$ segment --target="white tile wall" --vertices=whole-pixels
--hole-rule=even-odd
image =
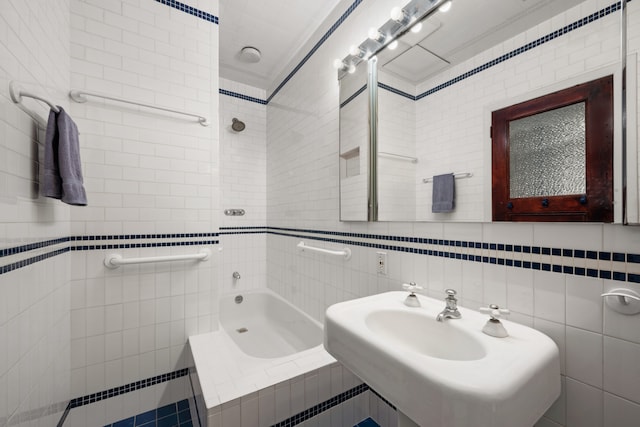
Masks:
[[[82,151],[90,208],[71,212],[71,235],[211,233],[217,231],[219,198],[218,97],[218,25],[155,1],[130,1],[104,2],[71,0],[71,87],[155,105],[196,113],[208,118],[212,125],[204,128],[193,118],[92,98],[85,104],[72,103],[71,108],[82,135]],[[75,351],[71,361],[72,397],[78,397],[186,367],[184,347],[189,335],[209,331],[217,327],[217,274],[220,256],[215,247],[210,261],[196,264],[185,262],[106,269],[102,263],[106,250],[74,251],[71,262],[74,267],[71,297],[71,345]],[[198,245],[119,250],[125,258],[197,252]],[[217,16],[218,2],[200,2],[192,0],[184,3]]]
[[[637,253],[640,231],[622,226],[494,224],[339,223],[338,219],[338,137],[337,86],[331,60],[344,55],[344,47],[361,40],[368,27],[386,21],[392,0],[361,5],[266,107],[224,96],[218,98],[217,26],[154,1],[37,0],[28,2],[6,0],[0,10],[0,246],[11,247],[34,240],[73,235],[210,232],[221,226],[265,226],[445,238],[470,235],[475,240]],[[221,237],[223,252],[196,269],[179,265],[107,271],[102,267],[103,251],[80,251],[58,256],[0,276],[0,342],[7,343],[0,352],[0,426],[16,423],[22,413],[49,413],[28,425],[52,425],[60,417],[55,405],[74,397],[183,367],[182,350],[188,334],[216,328],[217,279],[224,287],[228,273],[242,267],[243,286],[264,286],[258,280],[266,269],[268,285],[319,319],[330,303],[396,288],[401,282],[415,279],[425,286],[427,294],[441,298],[444,287],[458,285],[461,299],[470,306],[495,302],[513,305],[519,320],[547,332],[560,346],[563,362],[564,394],[539,425],[632,425],[640,410],[635,368],[640,340],[634,318],[618,315],[602,305],[597,293],[621,285],[617,282],[555,274],[521,274],[508,268],[389,252],[389,275],[379,277],[372,268],[375,249],[356,247],[350,262],[297,253],[294,237],[247,235]],[[73,209],[37,196],[37,166],[43,132],[34,128],[34,120],[42,122],[48,112],[37,101],[25,100],[26,113],[8,99],[8,81],[17,80],[68,108],[80,126],[85,179],[91,206]],[[247,406],[273,401],[257,415],[269,420],[289,410],[295,413],[326,393],[326,373],[306,377],[288,385],[244,399]],[[211,118],[212,126],[207,129],[179,118],[96,100],[82,105],[69,103],[66,96],[69,87],[104,92],[162,106],[199,112]],[[608,43],[595,43],[588,58],[578,58],[578,65],[530,75],[531,85],[510,84],[500,94],[508,98],[617,60],[617,52]],[[590,0],[553,24],[563,25],[610,4],[602,0]],[[448,97],[467,95],[486,78],[504,78],[491,72],[452,88]],[[240,220],[221,216],[227,202],[247,204],[248,215]],[[226,133],[222,125],[236,114],[248,124],[243,134]],[[128,256],[183,252],[183,248],[126,250]],[[226,89],[261,98],[262,91],[225,81]],[[186,1],[190,5],[217,15],[218,2]],[[356,410],[344,407],[328,415],[360,421]],[[470,128],[484,129],[483,115],[477,111],[467,116]],[[585,32],[612,35],[604,20],[587,27]],[[476,207],[483,201],[482,192],[475,188],[463,197]],[[226,417],[235,417],[242,400],[227,408]],[[568,46],[578,42],[584,29],[569,37]],[[375,418],[384,423],[388,416],[381,408]],[[330,389],[339,376],[348,381],[331,369]],[[341,14],[352,1],[344,0],[336,13]],[[629,16],[637,16],[638,6],[632,1]],[[337,15],[315,34],[321,34],[335,21]],[[548,48],[566,44],[561,38]],[[310,48],[295,54],[300,59]],[[595,357],[585,360],[585,350]]]
[[[9,81],[15,81],[26,90],[36,93],[66,108],[66,90],[69,85],[69,2],[65,0],[27,2],[7,0],[0,7],[0,248],[10,248],[33,242],[69,236],[69,207],[56,200],[39,197],[39,165],[43,157],[44,130],[49,111],[45,104],[25,97],[21,108],[9,99]],[[70,357],[69,316],[69,254],[62,254],[0,276],[0,407],[0,426],[11,425],[54,426],[70,397],[69,370]],[[5,265],[59,249],[61,244],[2,258],[0,264]]]
[[[307,373],[262,389],[209,409],[206,422],[206,427],[267,427],[287,419],[363,383],[337,362],[324,367],[311,370]],[[385,420],[394,418],[388,406],[368,390],[303,422],[300,426],[352,426],[366,418],[375,410],[376,414],[384,412]],[[384,427],[395,425],[391,423],[383,423]]]
[[[266,106],[257,102],[221,94],[220,99],[220,157],[222,166],[220,170],[222,210],[234,208],[245,210],[245,216],[226,216],[221,214],[221,227],[265,227],[267,223],[266,212]],[[255,234],[245,229],[246,234],[223,234],[220,238],[220,245],[222,249],[222,264],[220,270],[220,289],[224,292],[242,289],[266,287],[266,237],[263,232]],[[221,78],[220,87],[228,91],[265,101],[266,91]],[[241,132],[234,132],[231,127],[233,117],[245,122],[246,128]],[[233,279],[232,275],[236,270],[241,276],[240,280]],[[242,230],[229,231],[229,233],[242,233]]]
[[[464,305],[471,307],[495,303],[514,307],[513,319],[541,330],[555,340],[561,351],[563,393],[538,426],[634,425],[639,404],[636,368],[630,365],[640,343],[636,317],[618,315],[605,306],[599,296],[600,291],[622,286],[638,289],[637,284],[555,273],[535,272],[509,267],[393,252],[389,253],[388,276],[376,275],[374,265],[376,249],[351,245],[354,254],[349,262],[295,252],[298,238],[268,235],[268,286],[320,320],[327,306],[334,302],[397,288],[402,283],[413,279],[425,287],[425,293],[440,298],[445,287],[456,286]],[[638,253],[640,233],[637,228],[614,225],[582,224],[401,223],[342,223],[337,220],[338,96],[335,72],[330,68],[333,58],[342,56],[344,47],[361,40],[368,26],[376,24],[376,16],[386,18],[387,4],[362,4],[276,95],[267,108],[267,133],[268,225],[274,227],[465,240],[628,253]],[[543,67],[521,81],[498,86],[493,80],[503,81],[507,75],[500,72],[541,51],[551,53],[555,49],[569,49],[597,33],[597,40],[616,40],[618,16],[612,15],[494,69],[479,74],[423,101],[449,105],[442,118],[451,116],[451,108],[462,108],[460,100],[479,93],[480,88],[501,88],[499,92],[491,91],[493,103],[505,102],[537,88],[556,85],[571,78],[615,63],[618,54],[617,43],[589,43],[589,59],[574,57],[578,65],[569,67]],[[478,159],[464,158],[465,168],[474,172],[479,184],[467,193],[459,186],[461,199],[470,208],[459,212],[476,214],[486,199],[488,178],[482,172],[487,163],[482,159],[488,110],[476,106],[475,110],[464,110],[465,127],[448,118],[445,125],[450,127],[447,147],[456,142],[477,144]],[[610,5],[607,1],[586,1],[581,6],[526,36],[535,38]],[[450,78],[527,43],[521,36],[517,41],[481,56],[471,65],[456,67]],[[636,265],[599,261],[595,268],[635,271]],[[565,262],[564,257],[541,256],[542,263]],[[457,217],[461,221],[489,217],[486,210],[479,216]],[[333,248],[342,245],[315,241],[318,245]],[[592,260],[579,260],[585,267],[594,268]],[[630,3],[630,17],[637,15],[636,6]]]

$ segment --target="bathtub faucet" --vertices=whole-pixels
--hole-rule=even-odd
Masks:
[[[235,272],[233,272],[232,277],[237,280],[238,280],[242,277],[241,276],[237,271]]]

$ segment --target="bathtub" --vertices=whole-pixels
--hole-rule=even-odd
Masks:
[[[221,329],[232,339],[241,352],[249,356],[257,358],[272,359],[287,356],[305,351],[321,344],[323,340],[323,329],[321,324],[287,302],[276,294],[265,290],[226,294],[220,300],[220,307],[219,320]]]
[[[219,320],[220,326],[218,331],[188,337],[193,367],[192,381],[201,418],[210,419],[220,412],[223,404],[232,405],[234,400],[288,381],[335,364],[336,360],[325,351],[323,345],[323,329],[321,324],[268,289],[241,291],[224,295],[220,299]]]

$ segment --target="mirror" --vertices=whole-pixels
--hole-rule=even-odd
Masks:
[[[377,221],[436,221],[491,222],[491,111],[607,75],[614,75],[616,127],[620,127],[621,84],[620,37],[621,32],[619,7],[605,7],[597,0],[537,0],[517,1],[491,0],[455,0],[447,13],[438,12],[423,20],[420,32],[406,31],[398,40],[398,46],[393,50],[385,48],[377,52],[377,80],[368,84],[377,88],[377,115],[371,118],[376,125],[377,167],[371,170],[377,183]],[[353,145],[342,125],[354,111],[340,108],[341,220],[364,220],[362,209],[357,219],[347,213],[354,210],[354,203],[363,203],[363,196],[357,201],[343,188],[342,169],[343,157]],[[433,177],[452,173],[455,177],[455,209],[446,213],[432,213]],[[622,190],[622,173],[615,164],[614,191]],[[616,134],[616,156],[620,156],[620,130]],[[589,46],[596,38],[601,44],[598,51]],[[341,105],[343,100],[342,90],[350,87],[341,80]],[[364,64],[359,64],[356,74],[363,75]],[[620,221],[621,212],[617,212],[615,222]]]
[[[370,140],[369,117],[368,69],[365,63],[357,67],[354,73],[348,73],[340,81],[340,121],[339,125],[340,145],[339,171],[340,175],[340,221],[368,221],[368,213],[369,177],[374,175],[369,173]]]

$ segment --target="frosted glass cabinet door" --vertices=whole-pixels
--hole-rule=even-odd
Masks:
[[[586,193],[586,157],[585,102],[578,103],[510,121],[509,125],[510,161],[510,198],[557,196]]]
[[[608,76],[492,112],[492,208],[494,221],[580,221],[613,222],[613,76]]]

